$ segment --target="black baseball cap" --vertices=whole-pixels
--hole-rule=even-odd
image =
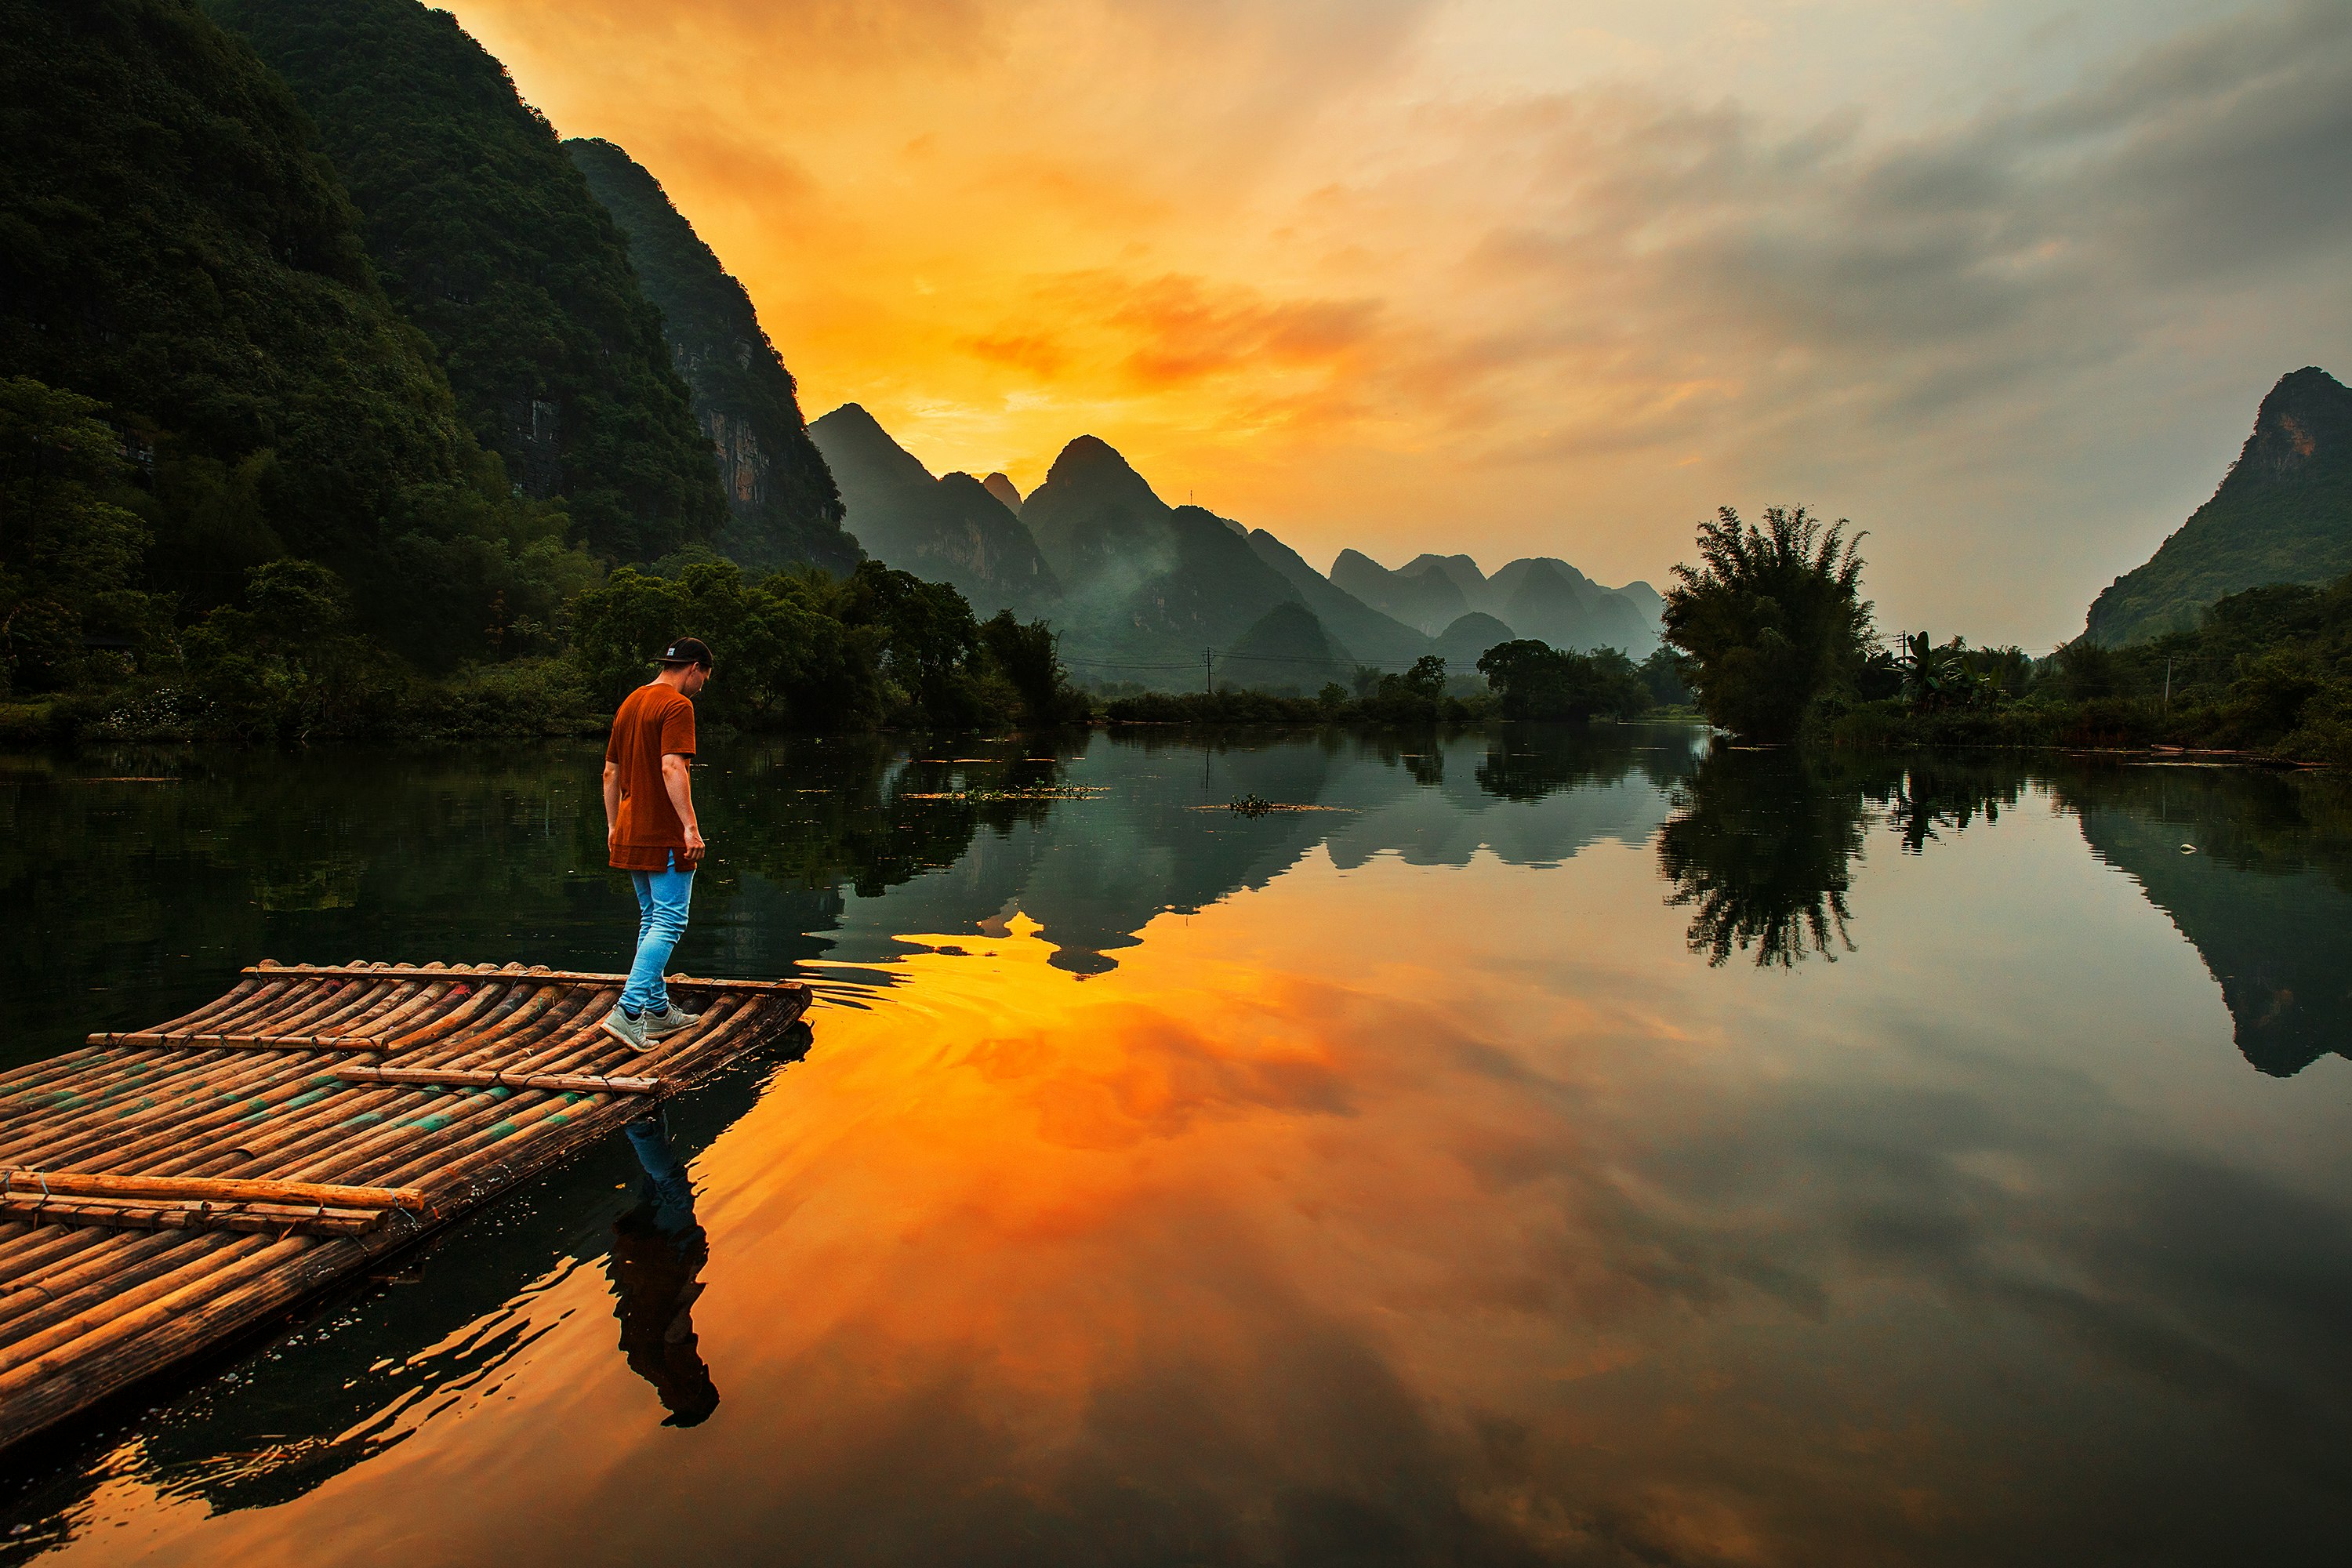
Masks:
[[[714,657],[706,643],[697,637],[684,637],[673,640],[656,658],[666,667],[698,666],[706,669],[714,668]]]

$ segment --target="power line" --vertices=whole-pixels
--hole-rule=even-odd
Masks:
[[[1349,658],[1341,658],[1229,653],[1213,655],[1227,661],[1237,660],[1297,664],[1331,668],[1370,668],[1383,672],[1401,672],[1411,668],[1411,664],[1380,663]],[[1167,671],[1188,670],[1194,667],[1189,663],[1152,663],[1097,659],[1063,655],[1062,661],[1065,665],[1092,668]],[[1204,650],[1204,661],[1211,657],[1211,650]]]

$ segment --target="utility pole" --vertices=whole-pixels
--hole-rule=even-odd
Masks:
[[[2169,690],[2172,673],[2172,658],[2168,656],[2167,660],[2163,700],[2163,711],[2168,715]]]
[[[1204,674],[1204,689],[1209,694],[1213,695],[1213,649],[1204,647],[1203,652]]]

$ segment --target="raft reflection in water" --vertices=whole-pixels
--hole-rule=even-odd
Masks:
[[[635,1205],[614,1220],[606,1268],[615,1297],[614,1314],[621,1325],[620,1346],[632,1370],[653,1384],[668,1414],[662,1426],[689,1427],[705,1421],[719,1404],[719,1394],[699,1352],[690,1311],[705,1288],[698,1275],[710,1256],[707,1237],[696,1218],[692,1180],[670,1142],[665,1112],[657,1110],[626,1127],[626,1137],[646,1174]]]

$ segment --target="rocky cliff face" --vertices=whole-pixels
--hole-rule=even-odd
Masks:
[[[2248,440],[2215,493],[2138,568],[2116,579],[2089,608],[2085,634],[2096,642],[2114,647],[2177,630],[2194,629],[2206,608],[2226,595],[2273,583],[2322,584],[2352,570],[2352,392],[2318,367],[2307,367],[2283,377],[2263,401]]]
[[[845,508],[833,476],[809,436],[797,400],[796,384],[763,329],[748,294],[669,201],[657,180],[617,146],[601,140],[574,139],[563,150],[625,234],[629,255],[648,296],[659,309],[672,364],[688,386],[694,420],[710,446],[730,516],[715,542],[722,552],[756,571],[807,562],[838,573],[853,569],[864,552],[843,526]]]

